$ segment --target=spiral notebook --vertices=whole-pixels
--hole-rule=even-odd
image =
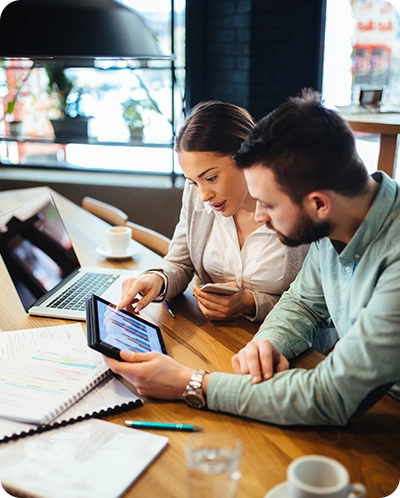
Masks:
[[[117,379],[113,376],[109,375],[79,400],[50,423],[44,425],[30,424],[12,421],[13,420],[0,419],[0,443],[21,437],[33,435],[36,433],[54,429],[90,418],[99,418],[114,413],[143,406],[143,401],[126,387]]]
[[[56,427],[92,416],[99,416],[111,410],[130,408],[143,405],[143,401],[128,389],[112,375],[100,354],[88,348],[81,324],[70,325],[4,333],[0,333],[0,349],[2,360],[0,366],[0,441]]]

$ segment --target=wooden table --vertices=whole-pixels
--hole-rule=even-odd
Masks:
[[[397,137],[400,132],[400,113],[381,114],[377,113],[368,113],[366,114],[342,114],[352,129],[357,132],[362,132],[374,134],[380,134],[380,148],[378,160],[378,169],[383,171],[393,178],[395,178],[396,170]]]
[[[329,427],[278,427],[230,415],[191,409],[182,402],[147,400],[144,407],[108,417],[109,421],[122,424],[125,419],[134,419],[191,423],[202,426],[207,430],[229,431],[239,437],[243,442],[244,450],[241,467],[242,475],[239,487],[239,498],[262,498],[268,490],[285,479],[287,465],[294,459],[305,454],[316,453],[338,459],[349,471],[351,480],[365,483],[369,498],[379,498],[390,495],[398,485],[400,474],[400,403],[386,394],[372,409],[343,428]],[[187,366],[231,372],[231,356],[251,339],[259,326],[243,319],[222,323],[210,323],[200,314],[191,291],[170,301],[177,318],[172,318],[163,305],[152,304],[142,312],[144,317],[160,325],[170,355]],[[106,224],[56,193],[55,200],[65,222],[82,264],[143,269],[157,265],[159,257],[144,248],[133,260],[111,263],[101,258],[95,251],[96,246],[103,242]],[[161,496],[175,498],[186,497],[186,475],[183,448],[188,433],[154,431],[169,437],[169,446],[125,494],[125,498]],[[68,323],[68,321],[26,316],[1,261],[0,272],[3,293],[0,301],[1,331]],[[42,188],[0,192],[0,212],[48,190]],[[310,349],[291,364],[311,369],[325,357]]]

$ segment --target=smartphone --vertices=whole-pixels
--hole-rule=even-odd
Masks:
[[[219,284],[208,283],[201,286],[200,289],[205,292],[214,293],[222,295],[233,295],[240,290],[236,287],[232,287]]]
[[[87,301],[86,305],[87,333],[87,342],[89,347],[98,351],[110,357],[121,361],[120,351],[125,350],[131,352],[149,352],[154,351],[165,354],[167,353],[161,331],[157,326],[125,310],[117,310],[115,305],[93,294]]]

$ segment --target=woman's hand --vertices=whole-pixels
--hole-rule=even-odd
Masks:
[[[232,366],[235,374],[250,374],[252,379],[253,384],[259,383],[263,380],[267,380],[273,377],[274,373],[283,371],[289,369],[289,362],[269,341],[265,340],[259,341],[251,341],[235,355],[232,358]]]
[[[255,306],[254,297],[252,293],[239,287],[239,291],[232,295],[223,295],[211,292],[204,292],[198,287],[194,287],[194,295],[198,301],[198,305],[204,316],[210,320],[224,320],[242,314],[255,315]],[[232,287],[238,287],[235,281],[224,284],[220,284]]]
[[[122,298],[116,309],[121,309],[125,308],[131,311],[138,313],[156,298],[160,293],[164,282],[162,277],[154,273],[146,273],[136,278],[129,278],[123,281],[122,286]],[[140,298],[136,297],[139,293],[143,296]]]
[[[182,395],[191,378],[193,370],[180,364],[169,356],[155,352],[149,353],[132,353],[125,351],[120,351],[122,362],[104,356],[105,362],[113,372],[120,375],[133,385],[134,385],[140,395],[151,397],[156,397],[162,399],[182,399]]]

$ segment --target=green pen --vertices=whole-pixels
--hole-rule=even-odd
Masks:
[[[185,431],[189,432],[202,431],[204,428],[198,426],[187,424],[166,423],[158,422],[143,421],[129,420],[125,420],[125,425],[133,428],[142,429],[151,429],[166,430]]]

